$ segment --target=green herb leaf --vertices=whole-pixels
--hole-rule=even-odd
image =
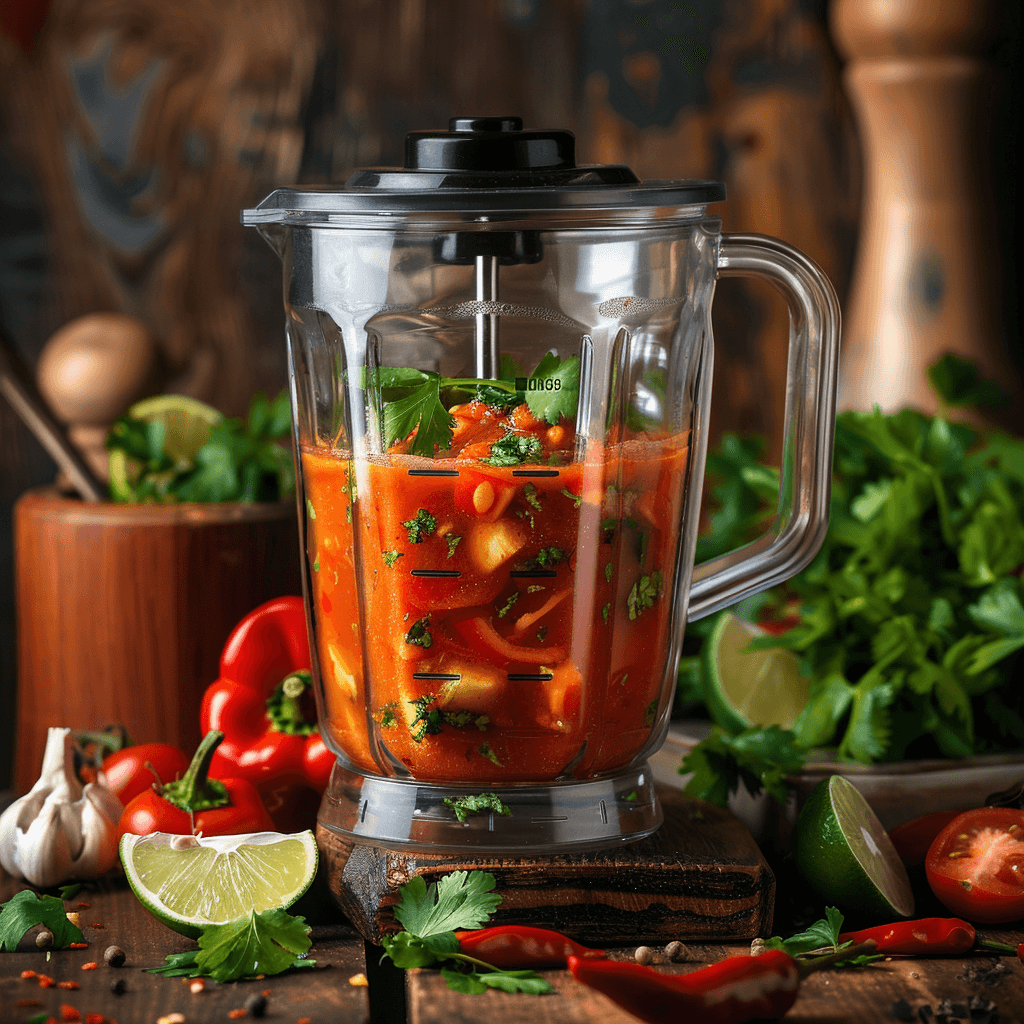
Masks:
[[[541,441],[535,436],[509,432],[491,446],[489,456],[480,460],[484,464],[499,467],[517,465],[538,460],[542,451]]]
[[[560,493],[571,500],[572,500],[575,508],[579,509],[582,502],[582,496],[574,493],[570,491],[566,488],[562,488]]]
[[[975,363],[952,353],[947,353],[928,368],[928,377],[935,390],[948,405],[981,408],[993,408],[1007,406],[1012,398],[998,383],[982,380]]]
[[[419,509],[415,518],[401,523],[407,530],[409,543],[420,544],[437,530],[437,519],[423,508]]]
[[[449,534],[445,537],[448,547],[448,551],[447,558],[452,558],[458,545],[461,541],[463,537]]]
[[[526,403],[532,414],[539,420],[544,420],[553,425],[563,416],[571,420],[575,418],[578,405],[580,381],[580,361],[577,355],[564,360],[549,352],[542,358],[531,376],[531,388],[525,394]],[[540,383],[539,388],[534,382]]]
[[[651,608],[662,592],[662,579],[660,571],[642,577],[633,585],[627,599],[628,614],[630,620],[634,620],[644,611]]]
[[[494,792],[486,793],[472,794],[456,798],[444,798],[445,805],[452,809],[458,821],[463,822],[470,816],[493,812],[503,816],[509,816],[513,813]]]
[[[399,901],[394,911],[395,917],[407,932],[424,939],[445,932],[475,929],[486,923],[501,901],[501,897],[494,892],[495,878],[488,873],[479,871],[457,871],[441,877],[436,884],[427,885],[422,876],[417,876],[401,887]]]
[[[404,641],[407,644],[417,646],[428,649],[432,646],[433,640],[428,628],[430,621],[429,616],[425,616],[414,623],[405,634]]]
[[[62,899],[48,895],[40,896],[30,890],[26,889],[18,892],[8,901],[0,906],[0,950],[14,951],[20,941],[29,929],[42,923],[53,935],[53,948],[66,949],[71,943],[84,941],[83,932],[68,920]]]
[[[388,568],[393,568],[398,558],[403,557],[404,553],[397,550],[392,550],[390,551],[382,551],[382,556],[385,563]]]
[[[536,972],[523,970],[517,971],[502,970],[482,971],[476,969],[465,971],[446,966],[441,968],[441,974],[449,989],[466,994],[479,994],[492,987],[509,993],[546,994],[554,991],[551,985]]]
[[[509,596],[505,603],[497,612],[498,618],[503,618],[512,608],[518,600],[520,595],[518,591],[515,591]]]

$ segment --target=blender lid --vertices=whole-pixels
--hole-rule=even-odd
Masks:
[[[643,182],[625,165],[576,165],[574,134],[565,130],[524,130],[521,117],[457,117],[450,120],[448,131],[416,131],[406,135],[404,168],[360,168],[341,187],[281,188],[270,194],[256,209],[243,211],[242,222],[249,225],[286,221],[296,217],[307,223],[318,214],[351,213],[469,212],[700,206],[725,199],[725,184],[706,180],[651,180]]]

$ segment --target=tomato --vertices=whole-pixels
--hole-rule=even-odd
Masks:
[[[940,901],[960,917],[975,923],[1005,923],[1024,917],[1024,810],[991,807],[968,811],[958,816],[941,831],[929,849],[925,865],[929,884]]]
[[[154,782],[169,783],[183,775],[190,763],[190,758],[178,748],[165,743],[149,743],[124,748],[109,755],[103,761],[103,770],[107,779],[107,785],[126,806],[133,798],[151,787]]]
[[[888,835],[905,866],[912,867],[923,864],[932,844],[942,830],[964,811],[938,811],[914,818],[897,826],[889,831]]]

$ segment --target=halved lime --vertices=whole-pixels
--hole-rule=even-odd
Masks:
[[[729,613],[721,616],[702,650],[706,685],[705,700],[713,720],[732,734],[755,725],[776,725],[789,730],[808,700],[809,683],[799,672],[799,658],[791,651],[780,648],[748,650],[751,640],[765,633],[760,628]]]
[[[834,775],[821,781],[810,794],[797,819],[793,837],[795,863],[801,874],[822,899],[844,911],[889,921],[896,915],[908,917],[914,913],[914,899],[906,869],[881,823],[862,794],[845,777]]]
[[[120,855],[129,883],[138,899],[160,921],[180,933],[197,938],[204,926],[224,923],[246,917],[250,912],[289,907],[308,889],[316,873],[318,854],[312,831],[293,834],[266,832],[225,836],[197,837],[154,833],[142,836],[125,833],[120,842]]]
[[[174,394],[166,394],[143,399],[130,407],[128,414],[134,418],[149,421],[162,421],[165,429],[164,450],[169,457],[179,463],[191,464],[200,448],[205,444],[212,427],[223,420],[223,415],[216,409],[190,397]],[[109,480],[113,496],[119,500],[126,501],[131,499],[130,483],[137,479],[143,468],[142,464],[119,450],[112,450],[109,456]]]

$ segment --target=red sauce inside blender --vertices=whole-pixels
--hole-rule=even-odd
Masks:
[[[451,409],[456,421],[451,447],[432,459],[408,454],[409,438],[391,445],[384,457],[360,460],[354,493],[347,454],[322,445],[302,450],[316,644],[326,703],[325,730],[358,768],[377,773],[370,728],[394,766],[421,781],[509,784],[589,777],[623,767],[644,749],[672,691],[664,683],[671,628],[670,618],[688,450],[686,434],[587,444],[584,460],[574,460],[574,427],[564,418],[553,426],[535,419],[525,404],[505,413],[477,400]],[[530,460],[507,465],[499,452],[510,444]]]

